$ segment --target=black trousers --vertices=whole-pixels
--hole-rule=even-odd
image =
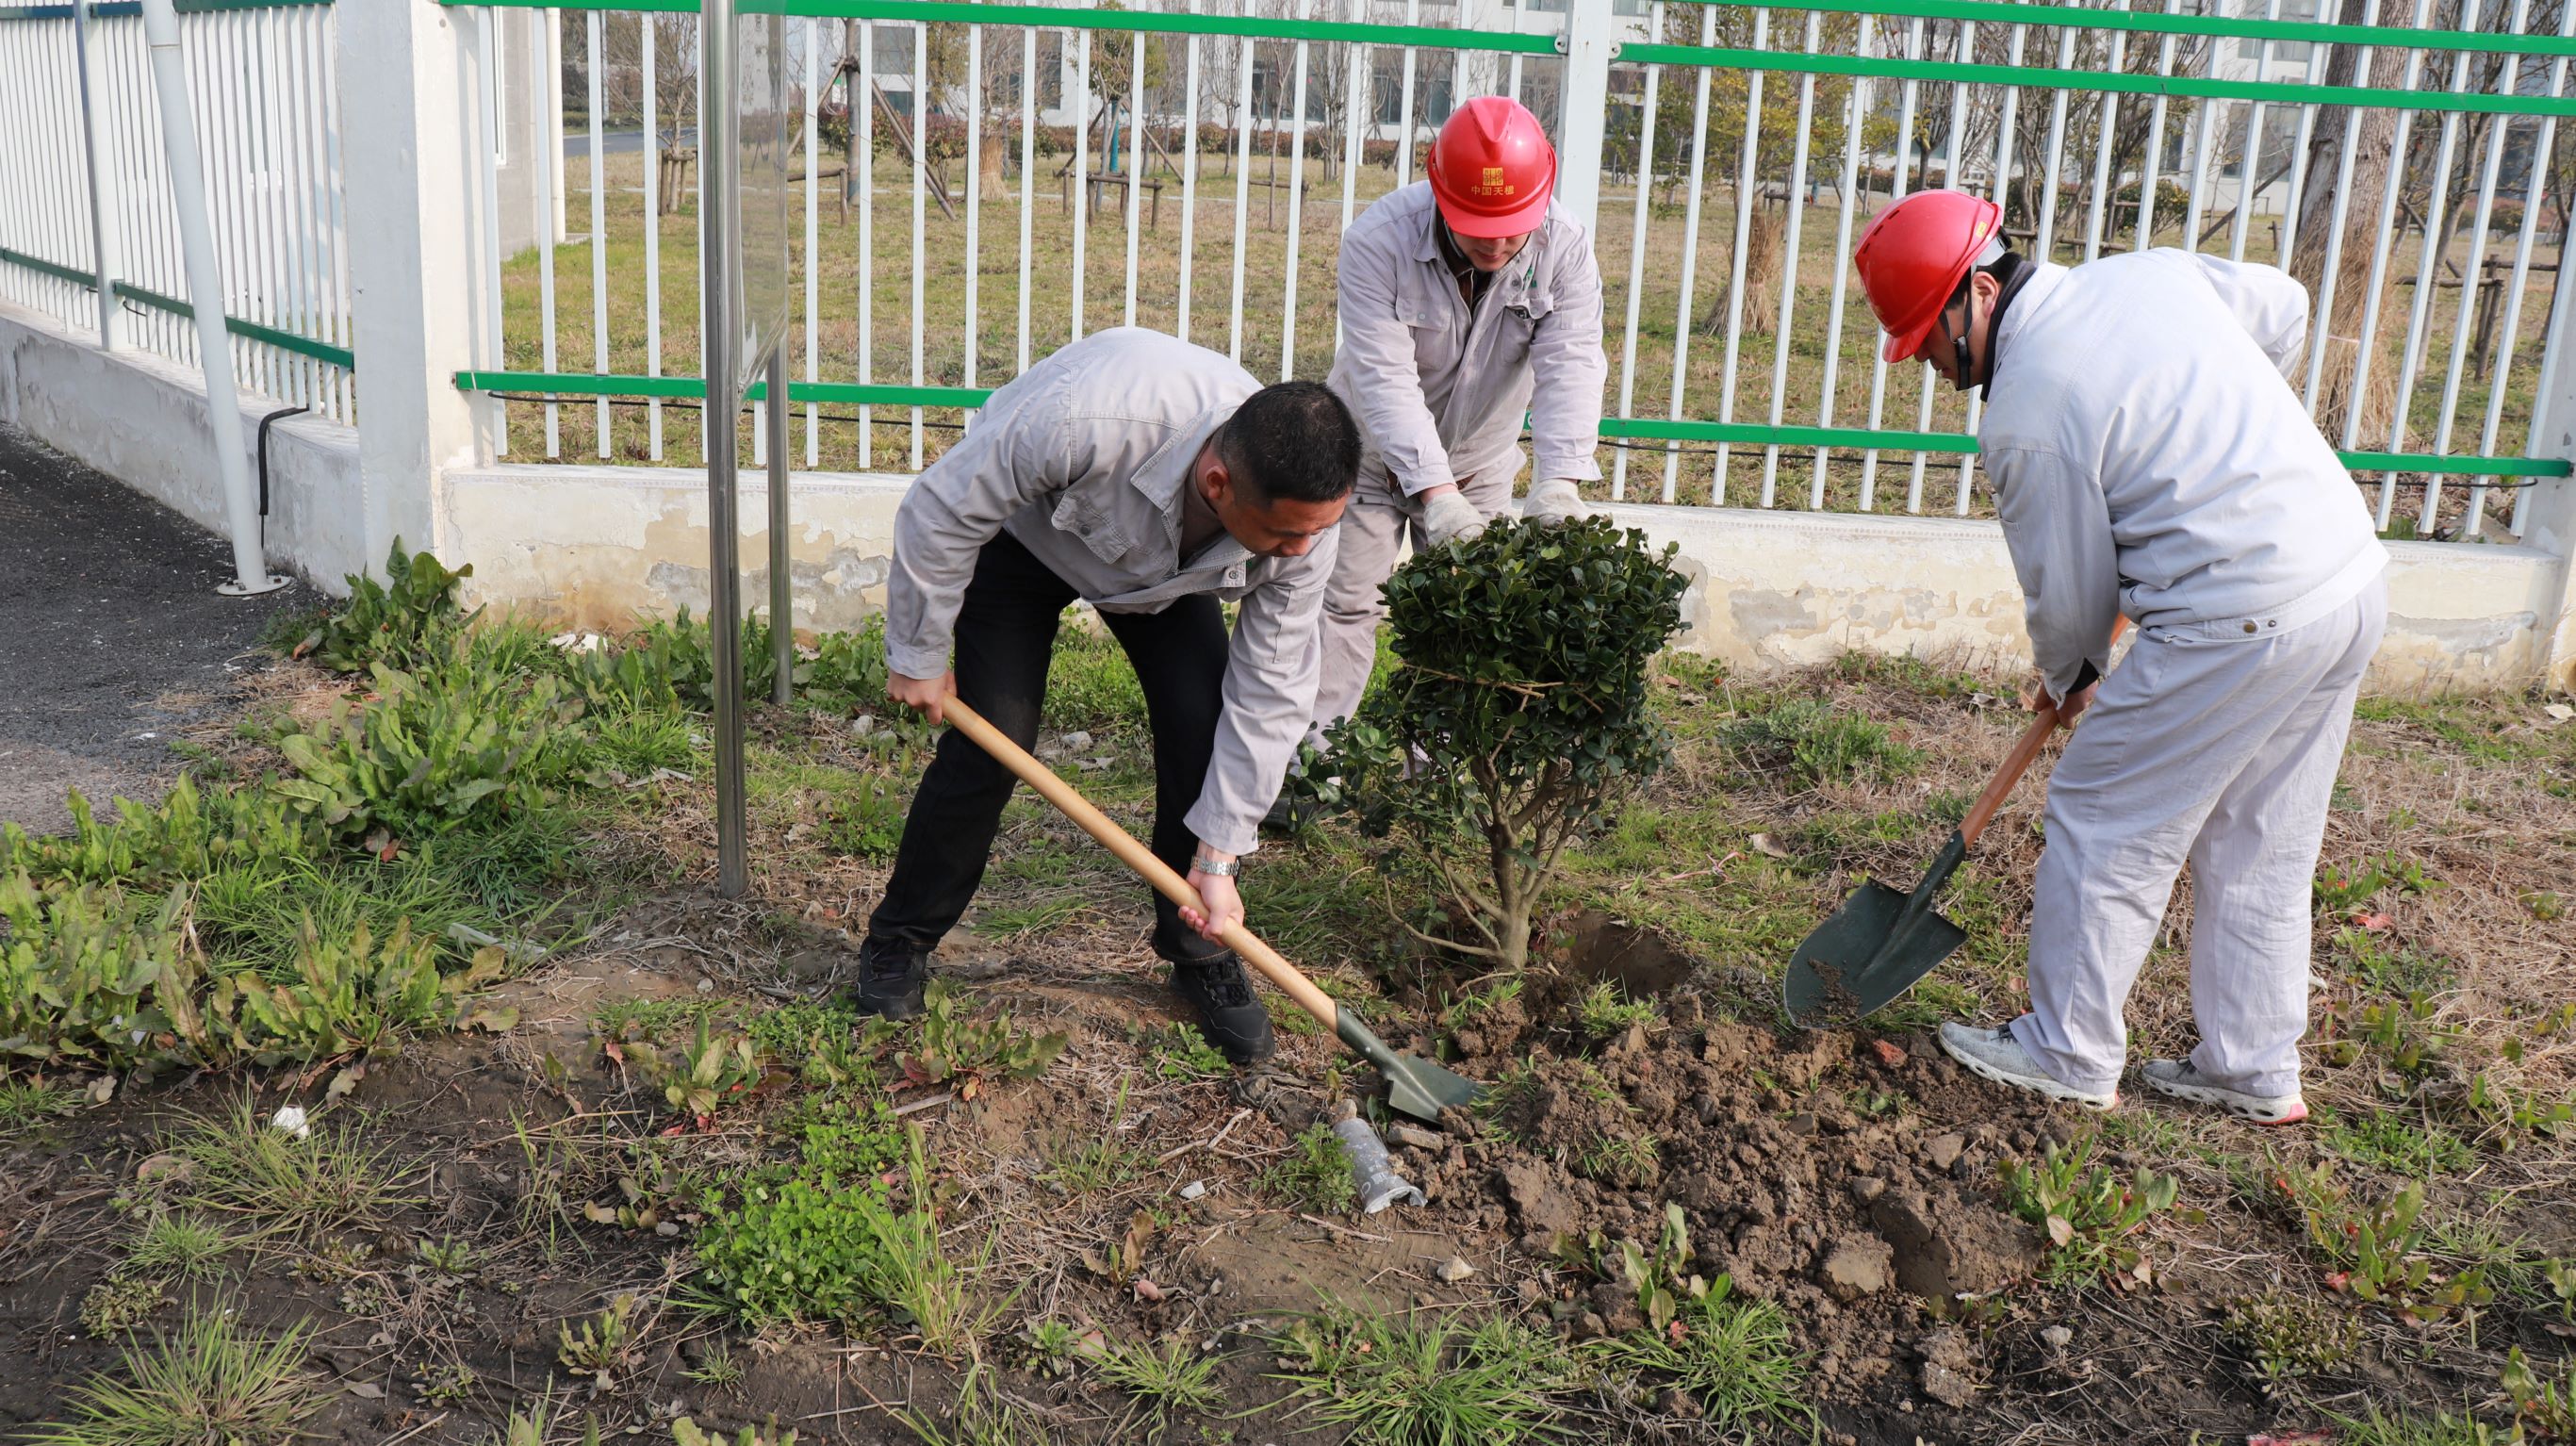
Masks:
[[[1150,847],[1162,861],[1186,875],[1196,841],[1182,819],[1203,790],[1221,710],[1229,641],[1217,599],[1205,594],[1184,597],[1159,613],[1101,613],[1135,668],[1147,706],[1154,747],[1157,798]],[[934,947],[962,915],[983,877],[1002,813],[1018,780],[974,742],[954,730],[943,733],[909,810],[891,878],[869,925],[869,937],[925,950]],[[954,625],[957,696],[1024,748],[1035,745],[1053,644],[1062,614],[1078,593],[1010,535],[1002,532],[983,548]],[[1222,950],[1182,924],[1175,905],[1153,893],[1157,917],[1152,946],[1166,960],[1205,959]]]

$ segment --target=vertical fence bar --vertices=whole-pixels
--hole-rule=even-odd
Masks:
[[[1034,27],[1023,29],[1023,64],[1020,88],[1021,114],[1019,233],[1015,373],[1026,371],[1030,363],[1032,279],[1034,143],[1038,120],[1037,31]]]
[[[1919,83],[1910,77],[1901,83],[1899,114],[1891,172],[1890,206],[1907,193],[1909,164],[1913,145],[1913,129],[1919,90]],[[1871,389],[1867,425],[1871,431],[1879,429],[1891,367],[1873,330]],[[1874,511],[1876,476],[1880,459],[1879,448],[1864,449],[1859,504],[1860,511]],[[1925,21],[1920,16],[1912,18],[1906,43],[1906,58],[1918,60],[1924,55]]]
[[[910,322],[909,383],[917,388],[925,384],[924,351],[927,322],[925,299],[926,244],[927,153],[930,142],[928,106],[927,25],[914,21],[912,29],[911,128],[912,141]],[[909,467],[918,474],[924,462],[923,408],[909,407]]]
[[[1711,67],[1699,66],[1695,68],[1691,171],[1685,217],[1668,418],[1678,422],[1683,416],[1697,262],[1700,243],[1705,183],[1708,113],[1712,79]],[[1666,442],[1660,501],[1669,505],[1676,500],[1681,453],[1677,444]],[[1716,6],[1703,5],[1700,46],[1713,46]]]
[[[1252,108],[1256,45],[1249,37],[1239,40],[1237,48],[1240,65],[1236,114],[1238,122],[1235,206],[1232,257],[1228,357],[1240,364],[1243,354],[1243,309],[1246,286],[1245,266],[1253,122]]]
[[[803,146],[805,155],[804,212],[804,247],[801,263],[804,280],[804,369],[807,382],[819,382],[821,320],[819,279],[822,265],[819,237],[818,197],[821,165],[819,149],[819,101],[823,91],[820,72],[823,21],[817,17],[806,19],[804,58]],[[805,465],[810,469],[820,466],[820,405],[809,400],[805,409]],[[785,408],[790,402],[782,385],[771,403]],[[968,274],[970,309],[975,272],[971,265]],[[971,340],[969,350],[970,386],[973,352]],[[980,105],[980,88],[972,91]]]
[[[1088,144],[1090,113],[1090,32],[1086,30],[1075,33],[1076,65],[1074,92],[1073,131],[1074,153],[1070,174],[1072,217],[1072,236],[1070,322],[1068,343],[1082,337],[1087,239],[1086,217],[1090,207]]]
[[[2554,154],[2558,117],[2548,115],[2541,117],[2524,184],[2523,212],[2513,278],[2505,294],[2505,304],[2496,337],[2497,354],[2479,449],[2481,455],[2494,456],[2516,347],[2524,290],[2529,278],[2536,231],[2549,171],[2540,159]],[[2481,536],[2486,488],[2483,478],[2472,489],[2464,536]],[[2562,54],[2552,61],[2548,93],[2553,98],[2564,97],[2569,58]],[[2576,6],[2561,5],[2560,37],[2576,36]],[[2532,489],[2528,481],[2518,485],[2514,531],[2521,532],[2521,507],[2526,504]],[[2553,273],[2553,293],[2567,285],[2562,243],[2561,269]],[[2549,396],[2545,380],[2535,395],[2533,427],[2538,427],[2539,399]]]
[[[1362,98],[1374,90],[1367,83],[1371,55],[1365,45],[1347,43],[1342,46],[1345,75],[1344,120],[1345,140],[1340,225],[1337,237],[1348,231],[1355,214],[1357,176],[1366,153],[1362,138],[1372,117]],[[1364,20],[1366,0],[1350,0],[1348,18],[1355,23]],[[1335,309],[1334,342],[1337,351],[1343,335],[1338,305]]]
[[[1394,184],[1397,189],[1410,184],[1413,150],[1416,138],[1415,111],[1415,88],[1417,61],[1416,47],[1408,45],[1402,48],[1399,111],[1399,134],[1395,143]],[[1409,27],[1419,26],[1420,0],[1406,0],[1405,24]]]
[[[2086,262],[2096,259],[2100,253],[2109,192],[2115,180],[2110,173],[2116,134],[2119,92],[2106,92],[2101,96],[2097,135],[2097,150],[2092,190],[2089,200],[2084,255]],[[2124,73],[2127,31],[2113,31],[2109,46],[2108,73]],[[2131,0],[2119,0],[2118,10],[2125,13],[2131,9]]]
[[[329,267],[328,281],[336,317],[332,340],[345,347],[354,345],[354,320],[351,307],[344,170],[340,148],[341,118],[337,52],[337,11],[333,11],[322,21],[328,32],[322,55],[324,81],[320,98],[323,169],[328,180],[325,195],[330,210],[324,231]],[[336,415],[345,422],[353,416],[355,386],[349,369],[336,369]]]
[[[317,22],[308,11],[288,11],[280,16],[280,52],[288,80],[270,100],[280,201],[288,232],[283,266],[288,278],[288,315],[297,334],[318,338],[323,331],[313,247],[315,238],[309,153],[299,141],[303,134],[302,104],[320,82],[312,66],[311,36]],[[296,378],[295,402],[311,410],[321,410],[326,373],[318,360],[289,354]]]
[[[2329,219],[2329,229],[2315,307],[2315,324],[2302,398],[2312,416],[2316,406],[2325,358],[2330,344],[2336,294],[2360,127],[2356,124],[2345,125]],[[2369,77],[2376,47],[2363,46],[2356,57],[2356,75]],[[2380,0],[2367,0],[2365,18],[2375,23]],[[2408,79],[2411,88],[2414,70],[2410,63]],[[2419,16],[2426,0],[2418,0]]]
[[[2235,217],[2231,218],[2229,254],[2231,261],[2243,261],[2250,217],[2258,202],[2262,185],[2263,138],[2267,105],[2259,99],[2250,103],[2246,139],[2240,165],[2239,186]],[[2269,82],[2274,43],[2268,36],[2260,40],[2253,80],[2259,85]],[[2267,0],[2265,19],[2276,22],[2280,17],[2281,0]],[[2325,52],[2322,46],[2312,46],[2309,52],[2312,64],[2322,62]]]
[[[554,127],[547,113],[550,107],[559,112],[552,77],[543,74],[544,47],[534,47],[530,56],[529,115],[532,124],[531,161],[539,189],[536,206],[532,207],[532,223],[538,239],[542,365],[548,374],[558,372],[557,302],[552,198],[560,155],[550,140]],[[547,392],[544,404],[546,458],[557,461],[561,458],[559,410],[554,394]],[[543,24],[558,26],[559,13],[550,9],[537,12]]]
[[[978,385],[980,342],[980,286],[982,162],[982,118],[984,106],[983,26],[968,26],[967,124],[965,206],[964,329],[962,385],[971,389]]]
[[[1791,173],[1785,195],[1786,219],[1768,423],[1775,428],[1782,424],[1788,386],[1788,363],[1801,261],[1802,233],[1811,139],[1815,73],[1807,70],[1800,75],[1799,96]],[[1768,508],[1774,504],[1780,448],[1774,443],[1763,448],[1760,506]],[[1812,56],[1818,49],[1821,15],[1809,10],[1804,27],[1803,52]]]
[[[2414,111],[2405,111],[2398,116],[2381,213],[2373,243],[2372,264],[2350,386],[2341,446],[2350,451],[2357,441],[2366,397],[2380,309],[2385,290],[2387,268],[2401,237],[2397,208],[2403,192],[2403,170],[2409,155],[2409,140]],[[2377,510],[2377,527],[2386,531],[2393,492],[2384,482]],[[2418,48],[2409,54],[2406,89],[2414,89],[2424,52]],[[2418,0],[2416,28],[2422,28],[2430,10],[2429,0]]]
[[[2459,303],[2456,312],[2433,450],[2437,455],[2448,455],[2472,325],[2472,311],[2486,276],[2483,258],[2503,152],[2512,117],[2500,114],[2489,118],[2490,130],[2473,219],[2468,235],[2470,247],[2462,269]],[[2418,535],[2431,536],[2437,520],[2441,478],[2436,474],[2428,476]],[[2517,93],[2521,56],[2511,53],[2505,58],[2497,93],[2510,96]],[[2525,33],[2530,0],[2515,0],[2508,25],[2513,34]]]
[[[1745,296],[1747,254],[1754,208],[1758,200],[1755,181],[1765,72],[1757,70],[1748,74],[1745,119],[1735,194],[1736,213],[1725,345],[1721,374],[1720,424],[1732,424],[1737,382]],[[1715,454],[1711,504],[1724,506],[1729,479],[1730,444],[1720,441]],[[1769,10],[1755,10],[1750,49],[1766,49]]]
[[[1196,189],[1200,162],[1199,105],[1201,41],[1194,32],[1184,42],[1184,130],[1178,273],[1176,287],[1176,336],[1185,342],[1190,339],[1195,239]],[[1198,14],[1200,0],[1186,0],[1187,13]]]
[[[1859,209],[1862,136],[1870,87],[1866,77],[1853,76],[1850,81],[1844,137],[1844,163],[1834,256],[1835,265],[1826,332],[1824,365],[1818,414],[1820,426],[1833,427],[1845,308],[1855,214]],[[1831,449],[1818,447],[1814,460],[1810,494],[1811,511],[1824,508]],[[1854,53],[1864,56],[1870,54],[1874,17],[1864,14],[1859,19]]]
[[[99,345],[104,350],[115,350],[120,343],[119,307],[113,287],[117,269],[113,222],[117,210],[113,178],[109,168],[101,166],[98,133],[100,107],[105,103],[99,38],[94,35],[88,0],[74,0],[73,6],[84,163],[86,167]]]
[[[506,12],[488,5],[479,11],[477,110],[480,122],[476,148],[480,214],[478,232],[482,252],[476,272],[483,294],[481,311],[484,330],[478,353],[485,368],[505,369],[502,270],[503,261],[499,209],[498,171],[500,138],[500,49],[498,31]],[[507,403],[495,398],[488,403],[492,456],[507,456],[509,447]]]
[[[2150,121],[2141,163],[2140,194],[2132,250],[2144,251],[2152,244],[2156,195],[2169,99],[2160,86],[2150,104]],[[2161,78],[2171,78],[2175,57],[2176,37],[2168,31],[2159,41],[2157,74]],[[2172,16],[2180,14],[2180,0],[2166,0],[2165,15]]]
[[[1129,35],[1130,57],[1129,135],[1125,197],[1125,268],[1122,325],[1133,327],[1136,323],[1142,190],[1146,175],[1144,159],[1144,80],[1148,66],[1148,47],[1153,37],[1141,31]]]
[[[1303,197],[1305,193],[1304,144],[1308,105],[1309,43],[1302,39],[1295,42],[1295,62],[1290,147],[1290,175],[1283,311],[1281,381],[1295,376],[1295,349]],[[1312,0],[1297,0],[1297,19],[1310,18]]]
[[[1944,166],[1945,186],[1961,188],[1961,149],[1965,132],[1967,85],[1962,82],[1953,82]],[[1936,399],[1934,372],[1928,367],[1918,368],[1919,392],[1917,431],[1931,431]],[[1909,512],[1919,513],[1928,465],[1927,455],[1917,450],[1912,459],[1909,480]],[[1955,52],[1962,61],[1974,60],[1975,21],[1961,22]],[[1963,459],[1959,474],[1955,507],[1964,513],[1971,477]]]
[[[2201,222],[2205,211],[2204,182],[2209,169],[2212,121],[2222,102],[2202,97],[2194,103],[2191,138],[2188,144],[2190,176],[2188,180],[2183,249],[2196,251],[2200,249]],[[2217,80],[2226,42],[2221,37],[2207,37],[2208,53],[2204,68],[2204,79]]]
[[[649,14],[638,15],[643,157],[643,208],[647,345],[646,358],[647,376],[657,378],[663,374],[663,338],[661,308],[661,254],[659,97],[658,93],[656,16]],[[657,463],[665,457],[663,410],[660,397],[647,397],[648,457]]]
[[[861,170],[857,181],[859,246],[856,338],[858,383],[864,386],[873,383],[874,302],[877,278],[874,263],[874,136],[877,82],[874,42],[876,22],[863,20],[858,23],[858,70],[846,81]],[[873,465],[873,408],[863,403],[859,409],[859,467],[864,470]]]
[[[593,356],[594,371],[607,375],[612,367],[608,318],[608,220],[603,131],[604,87],[604,15],[596,10],[585,13],[585,35],[588,162],[590,191],[589,248],[591,253]],[[595,400],[596,452],[602,460],[613,457],[612,408],[604,395]]]
[[[1649,199],[1656,112],[1661,66],[1645,66],[1635,167],[1636,184],[1627,285],[1618,415],[1623,421],[1632,418],[1639,326],[1649,214]],[[1624,444],[1616,449],[1609,496],[1613,501],[1624,500],[1630,450]],[[1651,30],[1661,35],[1664,12],[1663,0],[1657,0],[1649,9]]]
[[[2451,166],[2458,138],[2460,111],[2443,113],[2437,156],[2421,219],[2423,236],[2400,362],[2400,379],[2390,425],[2388,451],[2403,451],[2412,399],[2423,351],[2427,348],[2443,248],[2447,236],[2446,211]],[[2388,529],[2398,472],[2383,472],[2378,522],[2382,530]],[[2457,95],[2470,88],[2470,56],[2462,51],[2455,60],[2451,91]],[[2424,531],[2428,534],[2440,487],[2440,474],[2428,474],[2425,483]],[[2466,0],[2463,29],[2476,30],[2481,12],[2481,0]],[[2464,293],[2474,291],[2474,282],[2464,274]],[[2367,395],[2356,387],[2356,397]]]

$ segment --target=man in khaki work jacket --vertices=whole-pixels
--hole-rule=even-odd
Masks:
[[[1199,891],[1207,917],[1158,898],[1153,944],[1210,1042],[1239,1064],[1271,1052],[1270,1024],[1234,953],[1208,941],[1243,914],[1233,879],[1312,713],[1318,617],[1361,447],[1346,407],[1320,383],[1290,382],[1264,387],[1226,357],[1148,330],[1100,331],[1062,349],[995,393],[962,439],[910,487],[898,512],[885,618],[890,694],[936,721],[954,695],[1026,748],[1034,742],[1058,620],[1075,598],[1090,600],[1135,667],[1152,726],[1157,788],[1152,850]],[[943,735],[909,810],[892,874],[863,944],[859,1010],[898,1019],[921,1012],[928,954],[961,916],[980,881],[1014,777],[968,738]],[[1219,601],[1239,604],[1230,637]]]
[[[1328,383],[1359,419],[1365,443],[1360,482],[1340,528],[1340,550],[1323,604],[1322,669],[1311,738],[1356,708],[1372,670],[1382,595],[1408,528],[1419,546],[1472,536],[1511,502],[1524,414],[1529,416],[1537,455],[1524,514],[1561,522],[1585,513],[1576,485],[1602,475],[1594,459],[1607,368],[1601,341],[1601,283],[1588,236],[1575,217],[1550,207],[1557,160],[1535,116],[1510,98],[1481,96],[1452,113],[1425,159],[1427,178],[1374,201],[1345,233],[1337,274],[1341,343]]]

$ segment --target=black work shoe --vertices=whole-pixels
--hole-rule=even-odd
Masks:
[[[1169,983],[1175,994],[1196,1012],[1202,1035],[1233,1064],[1242,1065],[1268,1058],[1276,1048],[1269,1017],[1234,951],[1228,950],[1200,962],[1174,962]]]
[[[1281,838],[1291,838],[1303,833],[1315,817],[1316,810],[1312,805],[1294,796],[1285,787],[1260,822],[1259,829],[1264,835]]]
[[[923,1013],[927,973],[927,951],[894,941],[868,938],[861,947],[861,981],[853,1002],[859,1013],[894,1020],[910,1019]]]

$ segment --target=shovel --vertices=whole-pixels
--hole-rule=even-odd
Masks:
[[[1963,943],[1967,934],[1933,907],[1935,898],[2061,722],[2057,706],[2041,709],[1909,896],[1874,880],[1866,881],[1797,948],[1783,981],[1783,1004],[1793,1023],[1803,1026],[1856,1021],[1893,1002]],[[2069,693],[2080,692],[2099,678],[2088,661]],[[2112,633],[2116,643],[2125,618]]]
[[[1429,1061],[1394,1051],[1357,1019],[1241,924],[1229,924],[1219,938],[1334,1034],[1343,1044],[1375,1066],[1389,1083],[1389,1105],[1401,1114],[1436,1124],[1443,1108],[1473,1104],[1484,1087]],[[1205,905],[1188,883],[1145,846],[1090,804],[1080,793],[954,696],[942,700],[945,718],[1175,903],[1204,912]]]

